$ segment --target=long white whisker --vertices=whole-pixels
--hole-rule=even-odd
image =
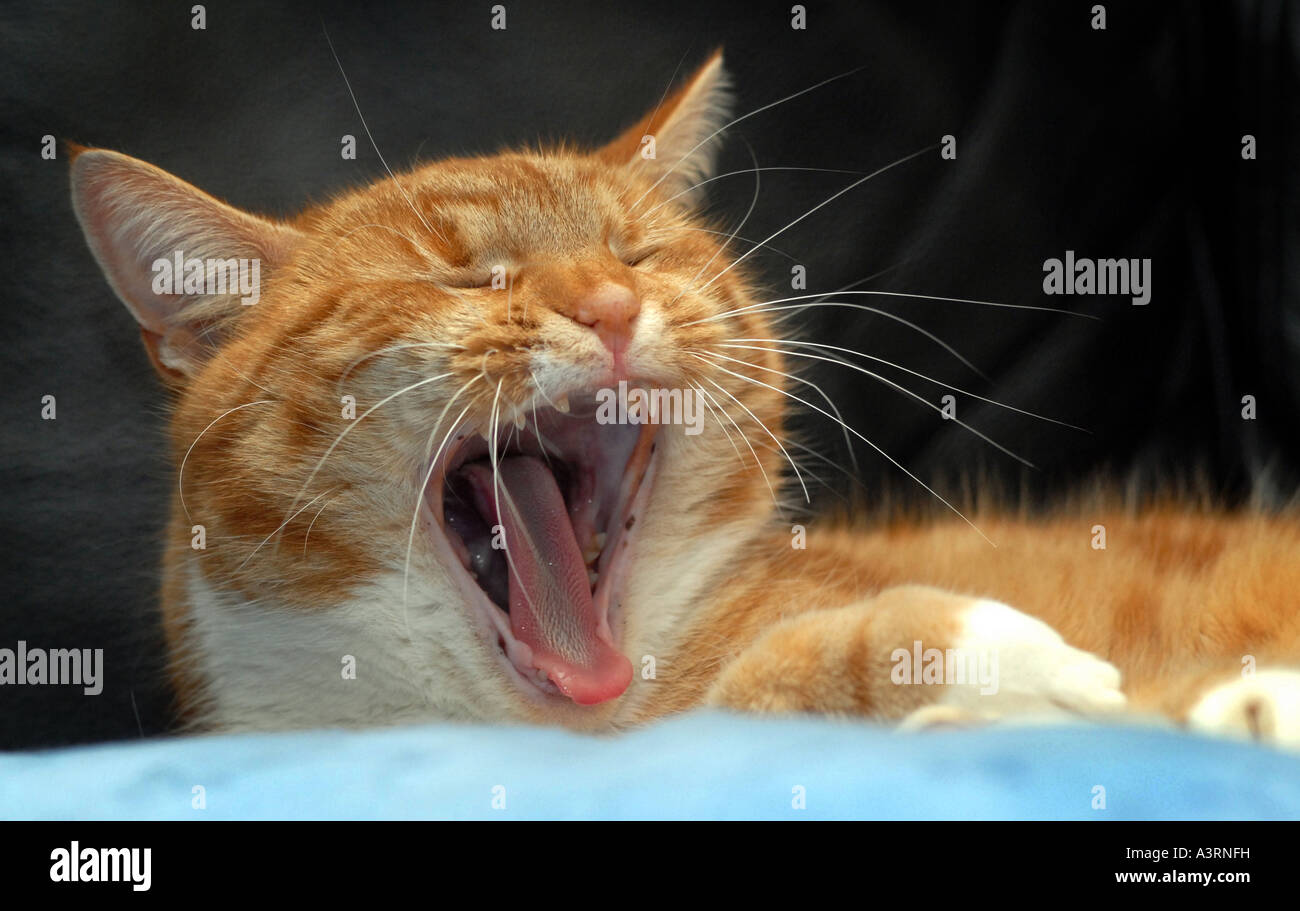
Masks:
[[[191,444],[182,460],[178,473],[178,490],[180,502],[188,520],[192,518],[184,500],[183,483],[183,477],[186,463],[194,447],[202,436],[217,423],[228,415],[245,408],[278,401],[274,399],[268,399],[243,404],[230,409],[219,416],[204,428]]]
[[[831,307],[840,307],[872,313],[899,323],[925,337],[941,347],[974,373],[985,379],[989,379],[984,373],[954,347],[935,334],[915,323],[897,315],[868,305],[836,301],[819,301],[802,304],[795,307],[776,307],[769,309],[761,309],[748,311],[754,313],[779,312],[784,310],[799,309],[816,306]]]
[[[730,421],[748,447],[763,478],[775,505],[779,508],[780,504],[774,489],[761,461],[754,450],[751,442],[743,431],[720,403],[703,387],[698,385],[694,387],[705,396],[707,400],[712,402],[715,407]],[[744,465],[743,457],[730,434],[720,420],[718,422],[726,434],[742,463]],[[714,412],[715,421],[718,415]]]
[[[729,237],[716,249],[714,253],[700,268],[669,303],[669,307],[692,289],[701,276],[734,239],[739,230],[744,226],[753,212],[758,202],[761,187],[756,155],[751,145],[745,142],[755,166],[754,170],[755,176],[754,191],[748,209]]]
[[[768,435],[775,443],[790,464],[795,473],[805,497],[805,502],[811,502],[811,498],[798,467],[774,433],[738,398],[710,377],[703,377],[741,407]],[[691,354],[716,369],[730,372],[715,363],[697,355]],[[740,378],[748,380],[748,376]]]
[[[889,170],[937,148],[939,144],[934,144],[903,157],[864,176],[838,191],[802,214],[765,239],[764,244],[772,240],[817,211],[860,185]],[[743,254],[697,290],[703,291],[749,256],[755,247]]]
[[[262,540],[237,567],[236,572],[240,570],[259,552],[261,548],[290,523],[293,519],[327,494],[332,493],[341,488],[333,488],[318,495],[283,521],[272,533]]]
[[[965,522],[992,546],[996,547],[996,544],[955,507],[876,444],[855,429],[849,428],[850,432],[865,442],[930,493]],[[691,354],[716,369],[751,383],[773,390],[807,406],[829,418],[833,419],[832,415],[800,397],[757,380],[729,370],[699,355]]]
[[[404,350],[418,348],[435,348],[447,350],[464,350],[464,346],[440,342],[414,342],[400,344],[373,351],[353,360],[344,370],[336,384],[336,389],[341,388],[342,384],[355,368],[363,362],[372,358],[398,352]]]
[[[719,320],[733,315],[788,302],[812,299],[820,300],[827,297],[845,295],[858,295],[894,297],[968,304],[1000,308],[1046,312],[1100,321],[1100,318],[1086,313],[1038,306],[1010,304],[990,301],[901,292],[874,290],[861,290],[853,291],[845,289],[838,291],[800,295],[758,302],[680,325],[684,327],[699,323]],[[801,304],[790,307],[781,307],[776,309],[797,309],[807,304]]]
[[[798,258],[787,252],[770,245],[759,242],[739,234],[697,227],[679,226],[679,230],[692,231],[711,234],[747,243],[755,247],[763,247],[789,260],[797,262]]]
[[[290,505],[290,510],[296,505],[330,455],[349,433],[367,417],[383,405],[402,395],[415,389],[433,382],[445,379],[453,375],[449,372],[420,380],[403,388],[385,397],[365,411],[354,420],[350,421],[347,426],[335,439],[326,450],[313,469]]]
[[[342,76],[356,111],[374,151],[397,188],[406,200],[411,209],[425,228],[445,242],[446,238],[429,224],[415,206],[413,201],[397,179],[378,148],[370,129],[361,111],[351,84],[336,52],[327,30],[322,23],[322,28],[325,34],[331,53]]]
[[[787,444],[792,445],[840,472],[850,481],[866,489],[858,475],[811,447],[802,443],[795,439],[788,439]]]
[[[707,178],[677,193],[647,210],[634,220],[639,221],[647,217],[659,208],[669,204],[674,200],[714,181],[729,177],[760,171],[794,171],[845,174],[863,174],[861,170],[834,169],[826,168],[785,166],[774,166],[758,167],[735,170]]]
[[[540,444],[544,459],[549,467],[553,469],[550,462],[548,450],[552,448],[552,445],[541,432],[536,408],[537,396],[532,396],[530,402],[534,426],[534,433]],[[538,392],[542,392],[537,384],[536,376],[533,376],[534,384]]]
[[[709,352],[715,356],[723,358],[795,381],[810,387],[816,391],[826,402],[841,425],[845,423],[837,407],[831,397],[815,383],[805,378],[737,358],[731,358],[726,355],[715,352]],[[856,471],[858,467],[851,440],[848,433],[844,430],[844,438],[851,462]],[[777,349],[771,353],[784,354],[781,350]]]
[[[496,445],[500,418],[500,395],[504,377],[498,383],[493,403],[490,424],[489,456],[493,475],[493,488],[497,521],[505,534],[501,508],[501,489],[499,475],[499,459]],[[531,611],[533,607],[530,594],[524,584],[522,575],[518,572],[511,552],[512,543],[507,536],[504,549],[509,572],[513,573],[520,592],[528,603]],[[507,506],[516,518],[516,526],[521,529],[525,528],[524,524],[518,520],[519,514],[508,489],[505,493]],[[532,541],[526,544],[531,547]]]
[[[443,449],[473,403],[469,402],[460,412],[452,422],[432,458],[418,493],[417,501],[408,535],[408,541],[405,558],[403,580],[403,606],[404,620],[409,634],[408,592],[409,586],[409,571],[415,533],[426,490],[439,463]],[[460,389],[447,404],[430,434],[430,445],[437,434],[447,410],[466,389],[480,378],[476,375]]]
[[[1037,470],[1037,466],[992,439],[977,429],[955,417],[949,419],[969,431],[1004,453],[1030,468]],[[889,379],[864,368],[857,368],[863,373],[898,390],[942,415],[943,409],[903,386]],[[711,356],[725,359],[743,365],[780,374],[789,378],[800,379],[738,358],[734,358],[712,351]],[[841,361],[802,352],[787,352],[790,356],[801,357],[835,363],[840,363],[846,366],[855,366]],[[845,423],[837,411],[835,418],[843,427]]]
[[[303,551],[303,556],[306,557],[307,553],[307,548],[310,535],[315,523],[324,511],[337,497],[337,495],[326,500],[313,518],[306,531],[304,536]]]
[[[827,480],[815,472],[809,469],[807,465],[802,465],[801,469],[805,475],[830,491],[842,500],[846,499],[837,492]],[[806,446],[797,443],[793,440],[787,440],[786,444],[811,453],[820,456]],[[770,444],[759,440],[756,445],[776,454],[777,449]],[[802,511],[811,512],[811,504],[795,504],[795,507]]]
[[[357,226],[339,236],[326,254],[326,258],[332,255],[338,244],[360,230],[367,228],[375,228],[388,231],[406,240],[427,257],[431,263],[436,262],[437,258],[433,253],[413,238],[403,232],[399,231],[391,226],[377,223],[366,223]]]
[[[769,109],[813,91],[822,86],[854,74],[864,68],[858,67],[821,81],[807,88],[772,102],[734,119],[715,130],[699,142],[678,159],[645,193],[635,201],[629,209],[634,209],[651,192],[655,189],[688,158],[722,132],[749,118]]]
[[[755,342],[791,345],[836,351],[865,358],[902,371],[943,388],[949,389],[994,406],[1081,432],[1092,433],[1086,429],[1066,422],[1013,406],[979,395],[957,386],[940,381],[919,372],[879,357],[850,349],[832,345],[783,339],[735,338],[719,344],[720,347],[754,347],[750,345],[729,344],[740,342]],[[833,361],[854,370],[861,370],[858,366],[841,358]],[[780,351],[781,349],[755,348],[755,350]]]
[[[673,86],[676,76],[690,51],[690,46],[682,55],[674,69],[658,103],[657,103],[650,116],[646,122],[653,124],[657,117]],[[643,167],[648,158],[638,156],[635,166],[638,170]]]
[[[707,398],[705,398],[705,404],[708,408],[731,445],[742,465],[744,465],[743,456],[730,433],[722,423],[717,411]],[[692,383],[691,388],[701,395],[707,397],[707,390],[696,384]]]

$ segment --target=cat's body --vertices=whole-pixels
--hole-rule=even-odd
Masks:
[[[594,153],[561,150],[439,162],[356,191],[281,224],[234,211],[159,170],[112,152],[81,150],[73,165],[73,202],[98,261],[139,322],[153,362],[178,394],[171,428],[178,480],[165,551],[162,605],[182,714],[197,727],[224,729],[370,724],[443,718],[539,721],[598,731],[705,704],[760,711],[809,711],[928,721],[1056,712],[1112,714],[1128,706],[1292,744],[1300,740],[1300,526],[1294,519],[1163,507],[1139,513],[1104,503],[1039,520],[977,513],[962,521],[813,529],[799,542],[774,508],[787,458],[783,420],[791,388],[789,354],[743,267],[691,207],[709,170],[726,100],[718,55],[680,90],[612,144]],[[690,434],[681,425],[609,426],[591,417],[597,394],[620,383],[700,395],[705,432]],[[158,293],[156,264],[186,258],[259,261],[263,281],[252,306],[200,282],[179,294]],[[935,651],[996,666],[996,680],[937,683],[899,679],[902,664]],[[654,136],[657,158],[642,157],[645,136]],[[1099,524],[1109,545],[1093,547]]]

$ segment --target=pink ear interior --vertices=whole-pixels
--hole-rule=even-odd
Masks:
[[[696,182],[712,170],[720,136],[710,136],[726,119],[730,105],[729,80],[723,65],[722,49],[717,49],[686,81],[639,121],[596,153],[602,160],[614,165],[635,164],[665,178],[673,193]],[[655,160],[648,162],[641,157],[644,136],[654,136],[656,145]]]
[[[205,358],[207,330],[224,315],[234,315],[239,305],[234,295],[155,294],[153,263],[181,252],[185,258],[260,259],[262,277],[291,250],[297,235],[291,228],[235,209],[162,170],[144,162],[109,150],[89,149],[75,154],[71,175],[73,207],[91,248],[109,283],[148,336],[156,336],[156,348],[150,354],[171,368],[187,373]]]

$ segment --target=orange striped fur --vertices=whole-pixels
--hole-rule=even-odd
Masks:
[[[997,548],[957,520],[814,523],[802,550],[773,508],[783,482],[787,360],[774,351],[742,351],[752,367],[709,359],[726,338],[780,338],[767,314],[730,312],[762,300],[726,240],[726,230],[699,215],[700,182],[710,174],[728,97],[719,53],[689,80],[616,140],[598,151],[559,148],[438,161],[352,191],[281,223],[235,210],[155,167],[111,151],[78,148],[72,167],[75,210],[110,283],[140,323],[148,352],[175,396],[170,432],[178,479],[163,561],[162,605],[178,704],[191,726],[224,729],[384,723],[435,718],[522,720],[607,730],[705,704],[748,710],[837,713],[920,723],[1053,713],[1112,715],[1122,709],[1295,745],[1300,738],[1300,528],[1294,518],[1171,505],[1138,510],[1104,500],[1035,518],[991,510],[971,516]],[[627,353],[640,381],[666,387],[703,387],[713,395],[704,433],[691,437],[668,425],[658,433],[658,467],[618,615],[622,649],[639,671],[622,697],[590,707],[524,697],[427,543],[425,522],[409,537],[434,426],[452,408],[485,428],[496,406],[509,415],[620,378],[576,304],[602,283],[633,289],[640,307]],[[231,294],[150,295],[150,263],[179,249],[197,256],[256,257],[262,264],[260,300],[248,307]],[[892,681],[897,648],[998,649],[1005,698],[973,699],[959,685],[911,686]],[[1092,525],[1107,527],[1107,549],[1090,546]],[[656,138],[656,158],[642,158],[645,136]],[[494,266],[503,266],[507,287],[491,287]],[[355,679],[339,674],[351,657]]]

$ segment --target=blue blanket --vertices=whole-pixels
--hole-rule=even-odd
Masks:
[[[1300,819],[1300,757],[1243,744],[1142,727],[1059,726],[902,733],[866,723],[815,719],[762,719],[698,712],[623,735],[595,737],[555,729],[444,724],[394,729],[190,737],[0,756],[0,818],[11,819],[752,819]]]

